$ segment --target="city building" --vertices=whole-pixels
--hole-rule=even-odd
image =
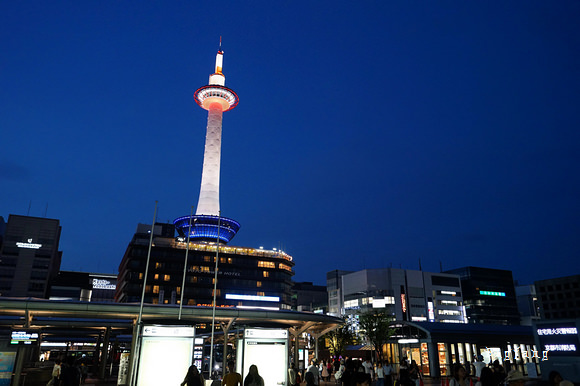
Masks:
[[[154,229],[147,280],[145,287],[144,303],[157,304],[180,304],[183,296],[183,305],[208,306],[213,305],[213,294],[216,262],[216,254],[219,259],[218,267],[216,301],[218,307],[252,307],[268,309],[290,309],[292,302],[291,281],[294,263],[292,257],[282,251],[220,245],[216,252],[217,244],[204,242],[190,243],[185,272],[185,285],[183,280],[187,244],[183,239],[174,237],[174,225],[156,223]],[[116,293],[117,302],[129,303],[141,301],[144,275],[149,247],[151,226],[139,224],[120,264]]]
[[[542,319],[580,318],[580,275],[575,275],[563,277],[536,281],[535,286],[539,301],[540,311]]]
[[[354,271],[335,270],[327,273],[327,282],[328,304],[328,314],[334,316],[342,316],[342,276],[349,273],[351,273]]]
[[[512,272],[507,270],[494,269],[469,266],[446,271],[447,273],[459,275],[463,292],[463,299],[467,317],[468,323],[486,323],[508,325],[519,325],[520,321]]]
[[[62,252],[58,250],[61,231],[60,220],[25,216],[10,214],[5,226],[3,240],[0,250],[0,296],[9,297],[25,297],[48,298],[51,280],[56,276],[60,268]]]
[[[380,311],[392,316],[393,320],[456,323],[465,323],[461,284],[458,275],[389,268],[382,269],[370,269],[340,274],[340,290],[342,297],[339,302],[340,314],[356,318],[357,314],[372,311]],[[327,273],[327,278],[334,280],[339,275],[337,271]]]
[[[533,322],[540,319],[540,311],[538,297],[536,291],[535,285],[518,285],[515,287],[518,309],[520,316],[520,324],[531,326]]]
[[[51,283],[50,300],[56,300],[98,302],[114,302],[115,290],[116,289],[117,275],[84,272],[66,271],[60,271]]]

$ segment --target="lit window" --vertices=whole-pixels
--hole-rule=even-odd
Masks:
[[[233,259],[231,258],[227,258],[227,260],[228,264],[232,264],[233,263]]]
[[[283,269],[289,271],[291,271],[291,267],[285,264],[281,263],[279,265],[279,269]]]
[[[141,279],[142,281],[144,274],[143,273],[139,273],[139,279]]]
[[[260,296],[265,296],[265,292],[257,292],[257,295]]]
[[[179,296],[181,293],[181,287],[177,287],[176,290],[176,292]]]
[[[204,256],[204,261],[206,262],[210,262],[211,260],[211,256]]]
[[[160,290],[159,286],[155,285],[157,286],[153,286],[153,293],[158,294],[159,292],[159,288]]]
[[[261,287],[262,286],[262,282],[261,281],[257,281],[256,284],[257,287]]]
[[[258,267],[269,268],[275,268],[275,264],[274,262],[262,261],[258,261]]]
[[[152,300],[152,304],[158,304],[159,300],[158,298],[153,298]]]
[[[192,283],[197,283],[198,279],[196,276],[193,276],[192,278],[191,276],[189,281]]]
[[[269,277],[269,272],[267,271],[263,271],[263,277]]]
[[[168,304],[169,302],[168,298],[167,300],[166,298],[164,301],[164,304]]]
[[[203,267],[199,267],[201,268],[200,271],[203,272],[210,272],[210,267],[205,266]]]
[[[164,281],[169,281],[170,279],[170,275],[164,275]]]
[[[154,280],[158,280],[159,278],[159,274],[155,274],[154,276]]]

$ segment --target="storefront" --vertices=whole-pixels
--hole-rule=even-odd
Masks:
[[[504,367],[515,368],[527,375],[528,371],[527,363],[532,363],[537,370],[542,357],[522,354],[537,352],[531,327],[527,326],[513,326],[478,324],[468,324],[417,322],[394,322],[390,325],[396,332],[387,344],[383,348],[384,357],[397,368],[402,358],[406,357],[409,361],[415,360],[424,375],[430,377],[451,376],[451,371],[453,364],[458,363],[464,364],[473,363],[478,355],[482,355],[485,363],[491,363],[497,359]]]

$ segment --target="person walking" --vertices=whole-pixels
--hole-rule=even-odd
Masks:
[[[189,368],[187,373],[182,383],[181,382],[181,386],[187,385],[188,386],[203,386],[205,385],[205,381],[202,375],[203,374],[200,374],[198,369],[195,365],[191,365]]]
[[[296,369],[295,364],[296,363],[292,362],[290,367],[288,370],[288,380],[289,386],[297,386],[297,373]]]
[[[244,382],[243,386],[264,386],[264,382],[263,378],[259,375],[258,369],[256,365],[251,365],[249,368],[248,374],[245,379]]]
[[[48,382],[47,386],[59,386],[62,366],[61,368],[61,361],[57,359],[55,362],[52,372],[51,380]]]
[[[314,378],[314,384],[317,385],[319,384],[320,373],[319,372],[316,359],[312,359],[311,364],[308,368],[307,370],[307,374],[309,372],[313,374]]]
[[[241,374],[235,372],[234,367],[234,361],[230,360],[227,364],[228,370],[228,374],[225,375],[222,381],[222,385],[227,386],[242,386],[243,381],[242,378]]]

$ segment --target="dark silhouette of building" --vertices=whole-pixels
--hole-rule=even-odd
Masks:
[[[463,300],[468,320],[468,323],[484,323],[508,325],[518,325],[520,322],[520,316],[518,310],[512,272],[507,270],[494,269],[469,266],[445,271],[449,273],[460,275],[461,285],[463,293]]]
[[[574,275],[563,277],[536,281],[535,285],[540,307],[540,311],[542,319],[579,318],[580,318],[580,275]]]
[[[305,311],[318,312],[326,314],[328,310],[328,296],[326,286],[315,285],[311,282],[294,282],[292,288],[293,294],[292,309],[299,311]]]
[[[14,215],[9,215],[8,221],[5,225],[3,240],[0,250],[0,296],[11,297],[26,297],[49,298],[50,281],[56,276],[60,268],[62,253],[58,250],[61,231],[59,220],[53,219]]]

